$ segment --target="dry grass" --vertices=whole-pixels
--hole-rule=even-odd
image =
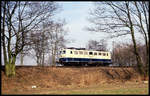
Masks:
[[[130,82],[134,83],[141,82],[141,78],[137,72],[134,69],[130,68],[122,68],[124,69],[118,68],[101,68],[97,67],[87,68],[64,68],[46,67],[18,67],[16,70],[17,73],[15,77],[9,78],[5,76],[3,71],[1,71],[2,75],[2,94],[35,94],[33,93],[46,94],[56,93],[60,92],[60,94],[72,94],[81,93],[86,94],[85,92],[89,93],[90,94],[96,94],[107,93],[111,92],[112,93],[121,92],[121,90],[123,90],[123,93],[128,93],[128,91],[132,93],[132,86],[128,86],[129,90],[125,90],[120,88],[121,89],[112,89],[115,91],[111,91],[110,87],[111,85],[112,84],[118,84],[118,86],[122,86],[122,84]],[[90,89],[88,92],[86,88],[89,88],[89,86],[94,86],[92,85],[96,85],[96,87],[91,87],[91,91]],[[148,92],[144,88],[148,88],[146,87],[142,87],[144,89],[143,93]],[[137,85],[137,87],[135,87],[135,90],[140,91],[140,90]],[[34,85],[38,86],[34,89],[31,87]],[[106,87],[107,90],[101,91],[98,90],[102,90]],[[102,85],[107,85],[102,87],[101,87]],[[135,92],[133,88],[133,93]],[[93,91],[92,90],[95,90],[95,92]],[[98,89],[101,88],[102,88],[103,89]]]

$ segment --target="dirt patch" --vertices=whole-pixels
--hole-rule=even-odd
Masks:
[[[34,86],[36,86],[36,88],[43,89],[49,88],[50,89],[68,88],[73,87],[86,87],[95,84],[113,83],[117,83],[132,82],[141,82],[141,78],[139,74],[132,68],[111,68],[99,67],[75,68],[69,68],[43,67],[17,67],[16,70],[16,76],[14,77],[9,78],[5,76],[3,71],[1,69],[2,79],[2,93],[19,92],[29,90],[35,90],[31,87]]]

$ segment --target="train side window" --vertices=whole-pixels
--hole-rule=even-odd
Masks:
[[[78,53],[82,55],[84,53],[82,51],[78,51],[80,52]]]
[[[98,54],[101,55],[101,53]]]
[[[88,52],[84,52],[84,55],[88,55]]]
[[[95,55],[97,55],[96,51],[94,54]]]
[[[93,55],[93,52],[89,52],[89,55]]]
[[[76,51],[74,51],[74,54],[78,54],[78,52]]]
[[[72,51],[70,51],[70,54],[72,54]]]
[[[107,54],[103,53],[103,57],[104,56]]]
[[[108,57],[108,52],[107,55]]]

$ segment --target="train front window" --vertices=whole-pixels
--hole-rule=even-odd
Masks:
[[[67,53],[66,52],[65,49],[62,53],[63,54]]]

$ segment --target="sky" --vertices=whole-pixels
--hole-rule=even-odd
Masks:
[[[64,1],[62,2],[58,2],[62,7],[63,10],[55,16],[57,17],[55,18],[60,18],[65,19],[67,23],[65,27],[69,29],[68,36],[66,38],[70,40],[73,40],[74,42],[67,44],[67,48],[68,47],[85,48],[89,40],[98,40],[103,39],[107,40],[107,49],[112,52],[113,42],[118,43],[123,42],[130,43],[132,42],[131,37],[131,35],[123,36],[122,36],[118,38],[108,39],[108,34],[100,32],[99,33],[95,32],[92,32],[85,30],[85,28],[92,25],[88,20],[89,16],[90,18],[89,12],[95,8],[94,3],[95,2],[84,1],[76,2],[78,1],[66,2],[68,1]],[[141,35],[137,34],[135,34],[137,39],[140,41],[141,37]]]
[[[80,47],[84,48],[88,42],[88,40],[97,40],[101,39],[105,37],[105,34],[93,33],[86,30],[84,29],[87,27],[91,25],[91,23],[86,19],[89,18],[89,13],[90,11],[94,6],[93,2],[87,2],[81,1],[83,2],[60,2],[58,3],[63,6],[62,7],[63,10],[55,16],[58,18],[63,18],[65,19],[67,23],[65,27],[69,29],[68,36],[65,38],[72,40],[73,40],[73,42],[68,44],[67,43],[67,47],[75,47],[79,48]]]
[[[77,2],[76,1],[70,2],[62,1],[64,2],[56,2],[59,3],[61,5],[63,10],[54,17],[58,18],[65,19],[67,23],[65,26],[65,28],[69,29],[68,36],[66,36],[67,39],[73,41],[72,43],[69,43],[65,45],[68,47],[85,48],[89,40],[98,40],[96,41],[103,39],[107,40],[107,48],[110,52],[111,51],[113,46],[112,44],[113,40],[115,42],[122,42],[123,40],[119,38],[109,39],[108,38],[108,34],[100,32],[91,32],[84,29],[87,27],[92,26],[92,25],[88,20],[88,19],[90,16],[89,12],[95,8],[94,3],[94,2],[83,1]],[[124,36],[121,38],[127,39],[124,41],[130,42],[131,40],[131,36]]]

